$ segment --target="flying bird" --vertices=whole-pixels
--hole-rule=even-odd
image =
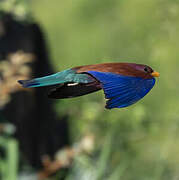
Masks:
[[[153,87],[155,83],[155,77],[159,77],[159,73],[155,71],[150,67],[146,65],[141,64],[129,63],[103,63],[105,64],[100,64],[81,66],[76,67],[69,69],[47,76],[30,80],[21,80],[17,81],[25,88],[40,87],[45,86],[56,85],[56,87],[49,91],[48,97],[57,99],[70,98],[85,95],[103,89],[106,99],[108,99],[105,107],[108,109],[117,108],[121,108],[129,106],[135,103],[145,96]]]

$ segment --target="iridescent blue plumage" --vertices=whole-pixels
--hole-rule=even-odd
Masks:
[[[106,104],[106,108],[110,109],[113,108],[119,108],[126,107],[132,104],[133,104],[142,98],[151,90],[155,83],[155,78],[148,79],[144,79],[139,77],[135,77],[125,76],[117,74],[106,72],[105,72],[88,71],[88,73],[92,75],[102,83],[102,87],[104,91],[106,99],[109,99]]]

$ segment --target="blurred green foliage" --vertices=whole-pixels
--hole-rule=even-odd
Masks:
[[[18,145],[17,141],[13,138],[5,136],[0,136],[0,147],[1,151],[0,162],[0,179],[5,180],[15,180],[17,179],[18,169]],[[3,150],[5,153],[3,158],[2,154]]]
[[[74,66],[107,62],[133,62],[147,64],[160,72],[161,76],[152,90],[145,98],[136,104],[125,109],[120,109],[108,110],[104,109],[105,102],[103,92],[99,92],[78,98],[56,101],[56,109],[59,115],[65,114],[69,114],[70,118],[71,131],[71,142],[78,141],[80,137],[88,133],[95,134],[95,153],[91,155],[82,155],[76,158],[72,167],[70,174],[67,179],[88,180],[86,179],[102,180],[106,179],[113,180],[174,180],[179,179],[179,109],[179,99],[178,95],[179,89],[178,85],[179,81],[178,74],[179,60],[178,46],[179,48],[179,5],[178,0],[112,0],[95,1],[79,0],[74,1],[70,0],[66,1],[33,0],[31,3],[31,10],[35,19],[40,22],[47,36],[48,43],[51,53],[52,63],[57,71]]]
[[[25,0],[1,0],[0,3],[0,17],[4,14],[1,12],[4,12],[12,14],[16,20],[21,21],[27,22],[32,20],[32,18],[30,14],[29,7],[29,1]]]
[[[160,72],[161,76],[152,90],[145,98],[133,106],[124,109],[104,110],[105,102],[103,92],[100,92],[82,97],[68,100],[57,101],[56,108],[59,114],[67,113],[70,115],[71,131],[71,137],[72,141],[76,140],[80,137],[87,133],[94,133],[96,137],[96,147],[98,153],[91,157],[81,157],[84,162],[77,158],[72,169],[73,179],[104,179],[117,180],[121,179],[126,180],[158,180],[179,179],[179,143],[178,139],[179,135],[179,99],[178,95],[179,89],[178,85],[179,81],[178,75],[179,59],[178,46],[179,48],[179,5],[178,0],[112,0],[95,1],[79,0],[74,1],[70,0],[66,1],[53,0],[53,2],[46,0],[34,0],[31,4],[32,11],[35,17],[42,25],[47,36],[48,41],[54,66],[57,71],[74,66],[107,62],[133,62],[147,64]],[[108,134],[112,134],[109,139]]]

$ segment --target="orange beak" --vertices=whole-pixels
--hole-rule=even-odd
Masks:
[[[155,72],[153,72],[150,74],[154,77],[159,77],[161,75],[159,73],[154,71]]]

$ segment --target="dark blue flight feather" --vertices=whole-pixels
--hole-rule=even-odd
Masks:
[[[124,76],[122,75],[106,72],[105,72],[88,71],[88,73],[95,77],[98,80],[102,83],[102,87],[104,91],[106,99],[109,99],[106,104],[106,108],[110,109],[113,108],[120,108],[128,106],[135,103],[136,102],[142,98],[151,90],[155,83],[155,78],[146,79],[139,77]]]

